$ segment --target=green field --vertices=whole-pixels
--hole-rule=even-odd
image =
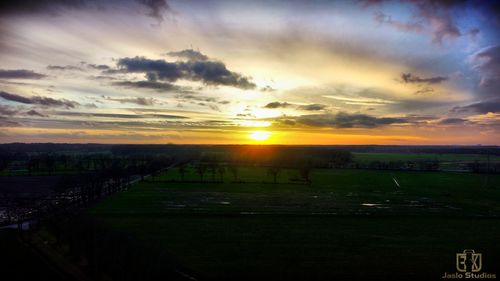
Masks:
[[[19,281],[26,280],[56,281],[61,280],[68,280],[59,272],[38,252],[21,241],[16,230],[12,229],[0,229],[0,263],[1,273],[5,280]]]
[[[264,168],[240,168],[237,184],[229,171],[223,175],[224,182],[211,183],[212,175],[207,172],[203,183],[195,181],[200,179],[192,169],[184,178],[193,182],[179,182],[180,176],[176,168],[155,179],[138,183],[129,190],[106,199],[90,211],[108,225],[131,233],[140,240],[156,243],[167,250],[197,277],[213,280],[254,280],[263,278],[277,280],[304,279],[331,279],[339,276],[354,277],[379,275],[438,278],[445,272],[454,272],[455,253],[470,247],[483,253],[485,261],[484,270],[491,272],[497,270],[500,259],[500,246],[497,242],[500,226],[498,198],[500,198],[500,176],[442,172],[405,172],[358,170],[314,170],[311,184],[291,182],[297,171],[282,170],[276,185]],[[401,186],[396,188],[393,177]]]
[[[484,154],[457,154],[445,153],[441,154],[431,153],[374,153],[354,152],[353,154],[354,160],[363,162],[380,161],[403,161],[426,160],[451,161],[488,161],[488,155]],[[500,156],[496,155],[490,155],[490,161],[500,161]]]

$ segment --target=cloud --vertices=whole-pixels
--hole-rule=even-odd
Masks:
[[[73,8],[75,9],[84,7],[88,1],[83,1],[74,0],[76,1],[66,0],[40,0],[36,1],[26,0],[21,0],[17,1],[2,1],[0,5],[0,13],[6,14],[19,13],[52,13],[56,10],[60,8]]]
[[[448,77],[439,76],[426,78],[422,78],[418,76],[414,75],[410,73],[402,73],[400,77],[404,83],[421,83],[434,84],[438,84],[449,79]]]
[[[51,65],[47,66],[47,69],[50,70],[66,71],[68,70],[72,71],[71,70],[83,71],[83,69],[79,67],[70,65],[63,66],[57,65]]]
[[[429,94],[434,92],[434,89],[431,87],[423,87],[413,93],[417,95],[421,94],[423,95],[425,94]]]
[[[423,29],[422,23],[418,22],[409,22],[407,23],[394,20],[389,16],[379,11],[374,14],[374,19],[377,23],[382,24],[386,24],[390,25],[394,27],[400,31],[406,31],[421,32]]]
[[[116,8],[127,7],[132,10],[137,9],[137,3],[148,10],[146,14],[147,15],[158,20],[159,22],[163,21],[163,16],[165,12],[172,11],[166,0],[122,0],[118,1],[100,0],[19,0],[17,1],[4,1],[0,2],[0,14],[44,14],[57,15],[63,13],[64,9],[81,10],[85,9],[89,10],[108,11],[115,11]]]
[[[128,73],[148,73],[152,79],[156,77],[155,79],[171,81],[175,81],[181,78],[183,74],[179,66],[175,63],[171,63],[164,60],[154,60],[148,59],[144,57],[139,57],[137,56],[133,58],[128,57],[119,59],[117,64],[121,72]]]
[[[164,82],[142,81],[119,81],[117,82],[113,82],[112,85],[114,85],[129,88],[143,88],[152,89],[160,91],[172,91],[181,89],[177,86],[173,84]]]
[[[46,115],[41,113],[35,110],[31,110],[25,113],[30,116],[46,117],[48,116]]]
[[[0,127],[18,127],[22,125],[18,122],[12,121],[4,117],[0,116]]]
[[[443,125],[463,125],[463,124],[468,121],[466,119],[458,118],[446,118],[439,121],[438,124]]]
[[[432,35],[432,42],[436,44],[442,44],[445,38],[453,39],[463,35],[455,21],[452,15],[455,15],[454,10],[460,6],[464,8],[463,4],[467,1],[439,1],[430,0],[426,1],[407,1],[412,7],[414,11],[412,21],[405,22],[393,20],[390,16],[380,12],[376,12],[373,19],[380,24],[387,24],[401,31],[408,32],[421,32],[428,28]],[[380,4],[385,1],[372,1],[371,5],[376,4]],[[367,6],[370,1],[366,1],[364,5]]]
[[[0,69],[0,78],[5,79],[40,79],[46,77],[46,75],[34,72],[35,71],[20,69],[14,70],[10,70]]]
[[[38,96],[30,97],[26,97],[1,91],[0,92],[0,97],[7,100],[19,103],[28,104],[36,104],[44,106],[63,107],[72,108],[79,104],[77,102],[71,101],[64,99],[58,100],[51,98]]]
[[[267,86],[261,88],[260,91],[265,92],[273,92],[277,90],[272,87],[268,85],[265,85]]]
[[[409,121],[405,118],[379,117],[375,117],[370,115],[354,113],[354,114],[344,112],[340,112],[336,114],[322,114],[304,115],[292,118],[288,117],[284,118],[283,120],[287,120],[285,125],[298,124],[315,127],[351,128],[374,128],[399,123],[406,123]],[[278,119],[278,123],[282,122],[282,118]]]
[[[243,89],[252,89],[257,86],[249,80],[249,78],[245,77],[240,74],[233,72],[229,71],[226,67],[222,62],[210,61],[196,61],[192,62],[182,63],[181,66],[186,74],[185,78],[195,81],[202,81],[206,84],[211,85],[222,85],[231,86]]]
[[[156,100],[152,98],[137,97],[135,98],[114,98],[109,97],[105,98],[108,100],[115,101],[122,103],[131,103],[139,105],[148,106],[153,106],[156,102]]]
[[[280,103],[282,102],[271,102],[264,106],[264,108],[272,109],[279,108],[285,108],[290,106],[292,105],[286,102]]]
[[[181,61],[175,62],[168,62],[164,60],[153,60],[142,57],[137,57],[131,58],[127,57],[119,59],[117,65],[120,69],[107,71],[110,74],[118,72],[127,73],[145,73],[149,81],[163,80],[164,81],[174,82],[180,79],[195,81],[200,81],[208,85],[220,85],[231,86],[243,89],[252,89],[257,86],[251,82],[249,78],[227,69],[224,63],[218,61],[198,60],[189,60],[185,62]]]
[[[213,103],[216,103],[222,105],[226,105],[231,103],[230,101],[226,100],[220,100],[219,98],[215,97],[208,97],[191,94],[178,94],[180,95],[176,95],[176,97],[179,101],[186,102],[203,106],[207,106],[212,109],[215,110],[220,111],[219,107]]]
[[[187,59],[193,61],[205,61],[209,59],[208,56],[205,55],[198,51],[191,49],[187,49],[183,50],[175,52],[171,52],[165,53],[168,55],[174,57],[178,57]]]
[[[480,73],[481,77],[480,81],[479,86],[485,88],[491,88],[494,92],[495,95],[500,95],[500,89],[499,91],[500,83],[500,45],[495,45],[484,48],[472,55],[472,61],[475,63],[474,68],[476,70]]]
[[[11,116],[15,115],[18,111],[9,106],[0,105],[0,115],[3,116]]]
[[[63,111],[59,111],[55,114],[66,116],[72,116],[95,117],[107,118],[128,119],[143,119],[148,118],[171,119],[188,119],[189,117],[177,115],[163,114],[156,113],[148,114],[130,114],[108,113],[93,113],[81,112]]]
[[[320,104],[310,104],[308,105],[303,105],[298,107],[298,109],[302,110],[311,111],[316,111],[325,109],[327,106],[328,105]]]
[[[102,64],[96,65],[98,64],[86,64],[87,67],[92,69],[101,70],[109,70],[111,67],[107,65]]]
[[[139,3],[145,6],[150,10],[147,14],[147,15],[156,19],[160,22],[163,21],[163,14],[168,11],[171,10],[166,0],[135,0]]]
[[[469,112],[483,114],[490,113],[488,112],[496,113],[500,112],[500,98],[490,100],[482,101],[464,106],[459,106],[455,107],[450,111],[453,113],[465,113]]]

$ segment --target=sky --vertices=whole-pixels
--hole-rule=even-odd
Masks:
[[[498,1],[420,1],[412,0],[390,1],[275,1],[73,0],[3,1],[0,5],[0,142],[109,143],[246,144],[384,144],[411,145],[500,145],[500,5]]]

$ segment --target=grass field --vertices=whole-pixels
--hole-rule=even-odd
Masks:
[[[0,259],[1,277],[5,277],[5,280],[19,281],[26,280],[54,281],[63,280],[67,280],[58,272],[54,270],[40,254],[20,241],[17,234],[17,230],[9,229],[0,229]]]
[[[498,269],[500,258],[500,246],[497,242],[500,226],[498,198],[500,198],[500,176],[442,172],[402,172],[359,170],[314,170],[311,185],[289,182],[296,172],[283,170],[276,185],[263,168],[241,168],[239,174],[240,183],[232,183],[233,176],[226,171],[223,183],[195,182],[198,178],[194,171],[189,171],[184,178],[193,182],[179,182],[179,173],[174,169],[151,181],[140,182],[127,191],[108,198],[90,211],[108,225],[131,233],[141,240],[151,241],[166,249],[196,276],[209,280],[260,279],[286,280],[295,279],[331,279],[339,276],[348,277],[387,275],[397,278],[439,278],[445,272],[455,272],[455,253],[470,247],[484,254],[484,271],[493,272]],[[204,180],[211,181],[211,174],[207,173]],[[396,187],[393,178],[397,179],[401,187]]]
[[[368,153],[354,152],[353,155],[354,160],[359,162],[368,163],[374,161],[405,161],[428,160],[436,160],[442,162],[467,161],[488,161],[488,155],[484,154],[451,154],[446,153],[442,154],[428,153]],[[494,155],[490,155],[490,161],[500,161],[500,156]]]

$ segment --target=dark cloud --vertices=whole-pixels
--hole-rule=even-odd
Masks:
[[[264,106],[264,108],[274,109],[277,108],[285,108],[290,106],[292,105],[286,102],[280,103],[282,102],[271,102]]]
[[[303,105],[298,107],[298,109],[302,110],[311,111],[317,111],[322,110],[328,107],[326,106],[328,105],[320,104],[311,104],[307,105]]]
[[[214,110],[220,111],[220,110],[217,105],[213,104],[216,103],[222,105],[226,105],[232,102],[225,100],[219,100],[218,98],[214,97],[207,97],[198,95],[190,94],[181,94],[176,96],[176,98],[180,101],[187,102],[203,106],[207,106]]]
[[[0,105],[0,116],[11,116],[15,115],[18,111],[9,106]]]
[[[479,51],[472,56],[472,60],[477,64],[473,68],[480,73],[481,77],[479,86],[483,88],[490,88],[486,90],[493,90],[493,94],[500,97],[500,45],[496,45],[487,47]]]
[[[434,84],[438,84],[449,79],[448,77],[439,76],[427,78],[422,78],[418,76],[414,75],[410,73],[402,73],[401,76],[402,82],[407,83],[421,83]]]
[[[52,14],[61,8],[81,8],[85,7],[88,1],[78,0],[19,0],[17,1],[4,1],[0,2],[0,13],[5,14],[32,13],[48,13]]]
[[[72,108],[79,104],[77,102],[71,101],[64,99],[59,100],[47,97],[36,96],[32,97],[26,97],[1,91],[0,92],[0,97],[7,100],[19,103],[28,104],[35,104],[44,106],[55,107],[63,107]]]
[[[205,55],[198,51],[191,49],[187,49],[183,50],[175,52],[171,52],[165,53],[170,56],[183,58],[194,61],[205,61],[209,59],[208,56]]]
[[[120,81],[118,82],[113,82],[112,85],[114,85],[129,88],[144,88],[151,89],[159,91],[172,91],[181,89],[177,86],[173,84],[164,82],[142,81]]]
[[[415,94],[417,95],[422,94],[429,94],[434,92],[434,88],[430,87],[423,87],[421,88],[414,93]]]
[[[46,77],[46,75],[34,72],[35,71],[21,69],[15,70],[10,70],[0,69],[0,78],[7,79],[40,79]]]
[[[413,6],[414,11],[412,21],[404,22],[392,20],[391,16],[386,15],[380,11],[375,14],[374,20],[381,24],[388,24],[401,31],[422,32],[424,28],[428,28],[432,34],[432,42],[436,44],[442,44],[445,38],[452,39],[459,37],[463,35],[456,23],[454,16],[457,14],[457,11],[465,10],[467,1],[455,0],[446,1],[426,0],[419,1],[409,0],[406,2]],[[385,1],[365,1],[364,3],[365,7],[372,5],[380,4]],[[483,1],[486,2],[495,2],[493,1]]]
[[[154,18],[161,22],[162,20],[163,22],[163,14],[168,11],[171,10],[166,0],[137,0],[135,1],[145,6],[149,9],[149,12],[147,13],[149,16]]]
[[[33,101],[30,99],[32,98],[28,98],[21,96],[17,95],[8,93],[6,92],[0,91],[0,97],[6,100],[7,100],[20,103],[29,104],[33,104]]]
[[[184,77],[195,81],[201,81],[209,85],[222,85],[231,86],[243,89],[252,89],[257,86],[249,80],[249,78],[243,76],[237,73],[229,71],[226,67],[222,62],[212,61],[195,61],[193,62],[181,63],[182,68],[184,69],[184,73],[188,74]]]
[[[162,114],[157,113],[151,114],[128,114],[106,113],[94,113],[76,112],[64,111],[55,112],[59,115],[68,116],[72,116],[95,117],[112,118],[125,119],[141,119],[150,118],[171,119],[188,119],[188,117],[178,115]]]
[[[63,66],[57,65],[51,65],[47,66],[47,69],[50,70],[66,71],[71,70],[83,71],[83,69],[79,67],[70,65]]]
[[[0,116],[0,127],[17,127],[22,125],[18,122],[12,121],[4,117]]]
[[[30,116],[46,117],[48,116],[46,115],[41,113],[35,110],[29,110],[29,111],[25,113]]]
[[[347,128],[374,128],[399,123],[406,123],[410,122],[406,118],[376,117],[364,114],[340,112],[336,114],[322,114],[304,115],[292,118],[291,117],[281,118],[277,120],[279,124],[288,125],[299,124],[307,126],[318,127]],[[286,122],[282,121],[286,120]]]
[[[243,89],[252,89],[257,86],[251,82],[249,78],[227,69],[224,63],[217,61],[212,61],[190,60],[185,62],[181,61],[175,62],[168,62],[164,60],[153,60],[142,57],[127,58],[119,59],[118,64],[119,70],[111,70],[106,72],[112,74],[117,72],[126,73],[146,73],[148,81],[160,80],[174,82],[180,79],[184,79],[194,81],[200,81],[208,85],[220,85],[231,86]]]
[[[468,121],[466,119],[458,118],[446,118],[439,121],[438,124],[443,125],[461,125]]]
[[[171,63],[164,60],[153,60],[142,57],[138,57],[130,58],[127,57],[119,59],[118,63],[119,71],[126,73],[149,73],[150,77],[154,77],[151,75],[155,75],[156,79],[164,80],[173,82],[182,77],[183,73],[177,63]]]
[[[167,12],[172,11],[166,0],[83,0],[19,0],[17,1],[4,1],[0,2],[0,14],[45,14],[56,15],[64,13],[64,9],[69,9],[80,10],[84,9],[104,11],[103,10],[113,11],[117,8],[126,7],[133,9],[137,8],[137,3],[141,6],[147,9],[147,15],[158,20],[159,22],[163,21],[163,15]]]
[[[92,69],[101,70],[109,70],[111,67],[107,65],[102,64],[96,65],[98,64],[86,64],[87,67]]]
[[[137,97],[135,98],[114,98],[109,97],[105,98],[108,100],[115,101],[122,103],[131,103],[139,105],[148,106],[153,106],[156,102],[156,100],[152,98]]]
[[[266,86],[261,88],[260,91],[265,92],[273,92],[277,90],[273,88],[272,87],[268,85]]]
[[[453,113],[472,113],[485,114],[490,112],[495,113],[499,113],[500,111],[500,99],[495,99],[483,101],[482,101],[464,106],[459,106],[455,107],[450,111]]]
[[[292,126],[296,125],[296,122],[294,120],[288,119],[282,119],[281,121],[280,119],[280,124],[288,126]]]

